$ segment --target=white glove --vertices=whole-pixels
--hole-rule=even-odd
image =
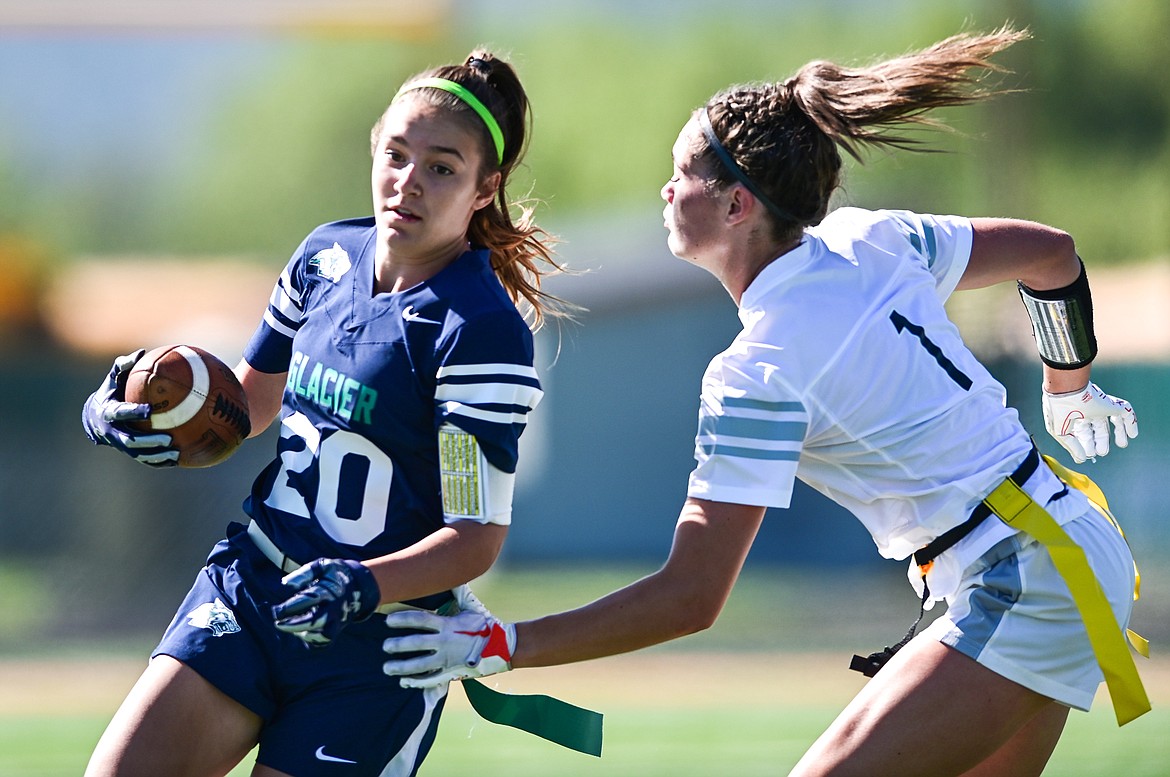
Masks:
[[[1129,402],[1106,394],[1091,382],[1084,388],[1073,392],[1054,394],[1044,391],[1042,403],[1046,429],[1070,454],[1077,464],[1109,453],[1109,422],[1113,423],[1115,445],[1120,448],[1127,447],[1129,439],[1138,436],[1136,416]]]
[[[514,624],[500,622],[469,591],[455,590],[463,611],[453,616],[443,616],[421,610],[408,610],[391,613],[386,619],[387,626],[397,629],[418,629],[425,633],[387,638],[382,648],[393,658],[384,664],[384,672],[391,676],[400,676],[400,686],[407,688],[429,688],[443,685],[453,680],[482,677],[511,670],[512,657],[516,644],[516,629]],[[411,657],[397,658],[399,654],[420,654]]]
[[[484,604],[478,598],[467,584],[463,584],[451,590],[455,598],[456,608],[455,613],[469,612],[467,611],[475,612],[489,618],[493,617]]]

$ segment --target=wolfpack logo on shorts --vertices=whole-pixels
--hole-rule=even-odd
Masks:
[[[194,627],[207,629],[211,631],[213,636],[218,637],[242,631],[233,613],[220,599],[216,598],[213,603],[204,603],[187,614],[188,622]]]

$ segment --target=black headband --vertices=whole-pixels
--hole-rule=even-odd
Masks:
[[[781,208],[765,195],[738,165],[730,154],[719,141],[712,126],[706,106],[699,113],[698,120],[702,131],[708,143],[724,167],[759,200],[763,203],[773,216],[785,221],[800,222],[793,214]]]

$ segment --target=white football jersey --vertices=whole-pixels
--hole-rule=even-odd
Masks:
[[[944,301],[955,288],[969,261],[973,232],[968,218],[843,208],[806,233],[802,243],[764,268],[742,296],[739,314],[743,328],[729,348],[711,361],[703,380],[695,467],[687,490],[691,497],[741,504],[788,507],[796,477],[851,511],[868,529],[883,556],[902,559],[966,518],[973,507],[1022,461],[1032,444],[1015,411],[1005,406],[1006,391],[971,354],[944,310]],[[978,545],[986,547],[1012,531],[1000,522],[985,522]],[[1041,484],[1044,500],[1061,487],[1054,477],[1044,477]]]

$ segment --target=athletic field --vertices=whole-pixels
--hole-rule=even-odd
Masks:
[[[917,611],[905,585],[882,577],[868,585],[850,585],[853,595],[835,602],[809,575],[748,574],[715,629],[674,646],[565,667],[523,671],[486,679],[488,685],[508,692],[548,694],[605,713],[605,746],[600,759],[566,750],[528,734],[485,722],[472,712],[461,689],[454,685],[435,748],[422,770],[424,777],[591,775],[642,777],[783,775],[866,679],[846,669],[851,652],[868,652],[900,637]],[[142,668],[149,641],[136,656],[123,652],[80,658],[72,649],[0,659],[0,774],[4,777],[78,777],[103,727]],[[1138,664],[1156,709],[1119,730],[1103,691],[1091,713],[1074,713],[1046,774],[1062,777],[1092,776],[1166,777],[1170,756],[1170,659],[1158,658]],[[513,618],[589,598],[630,577],[630,571],[571,573],[536,570],[502,575],[477,586],[502,616]],[[232,777],[246,776],[251,766],[243,764]],[[502,593],[504,589],[530,592],[524,596]]]

